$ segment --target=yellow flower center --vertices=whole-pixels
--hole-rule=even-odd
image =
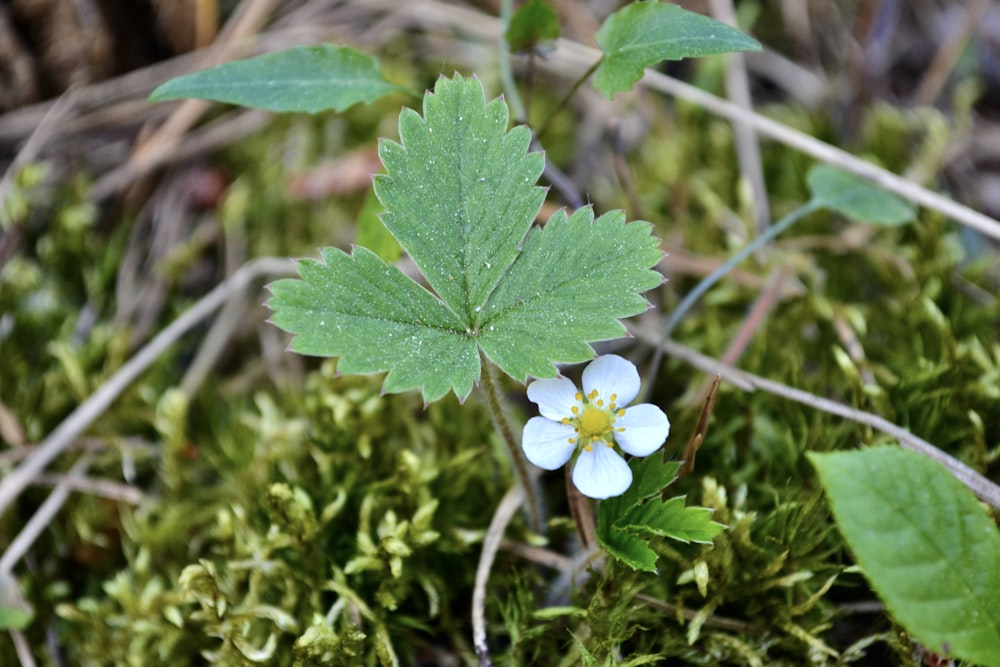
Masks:
[[[593,405],[587,405],[579,421],[580,436],[584,438],[599,438],[610,430],[610,420],[608,412]]]
[[[573,416],[562,419],[562,424],[573,425],[575,432],[574,437],[568,438],[571,444],[580,444],[585,450],[590,451],[593,444],[603,441],[608,447],[613,447],[613,433],[625,430],[613,426],[616,419],[624,416],[625,410],[616,406],[617,394],[611,394],[609,404],[599,397],[597,390],[593,390],[586,398],[579,391],[574,398],[582,404],[582,414],[579,406],[572,406]]]

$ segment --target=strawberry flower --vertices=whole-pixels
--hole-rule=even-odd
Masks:
[[[533,381],[527,388],[528,399],[538,405],[541,416],[529,419],[523,430],[522,447],[528,461],[541,468],[552,471],[567,463],[579,451],[571,478],[579,491],[588,497],[600,499],[621,495],[632,483],[632,471],[614,446],[633,456],[647,456],[659,449],[669,433],[669,420],[661,409],[651,403],[626,407],[638,394],[640,387],[638,371],[633,364],[617,355],[605,355],[591,362],[582,373],[582,393],[569,378],[561,377]]]

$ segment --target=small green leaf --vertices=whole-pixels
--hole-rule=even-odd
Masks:
[[[898,226],[913,221],[915,213],[914,207],[908,202],[868,182],[841,170],[822,164],[813,167],[808,173],[807,181],[814,200],[835,211],[853,220],[886,226]]]
[[[940,466],[921,455],[894,447],[873,447],[858,451],[808,455],[818,472],[839,527],[863,571],[894,617],[917,639],[933,651],[983,665],[1000,665],[1000,533],[971,492]]]
[[[710,543],[713,538],[725,529],[723,525],[711,520],[712,509],[697,507],[686,507],[683,495],[663,501],[659,494],[676,479],[681,463],[675,461],[665,462],[660,454],[640,459],[630,459],[629,464],[633,472],[633,482],[630,488],[620,496],[601,501],[598,510],[598,523],[597,534],[603,548],[609,553],[634,569],[655,572],[657,554],[649,547],[649,536],[668,537],[679,541]]]
[[[642,76],[645,68],[662,61],[719,54],[736,51],[757,51],[762,48],[758,42],[738,30],[706,16],[684,10],[675,5],[653,1],[631,3],[609,16],[596,35],[596,40],[604,55],[595,77],[594,86],[610,99],[614,93],[629,90]]]
[[[650,269],[662,256],[648,222],[625,223],[623,213],[609,213],[595,220],[590,208],[556,214],[544,228],[531,228],[545,192],[535,184],[543,168],[543,155],[527,152],[531,133],[522,126],[508,131],[508,109],[500,99],[485,104],[483,88],[476,79],[440,79],[433,92],[425,96],[423,117],[408,109],[399,118],[401,142],[383,141],[379,151],[387,172],[375,178],[375,191],[385,208],[381,221],[414,260],[435,293],[413,282],[361,247],[350,256],[331,248],[323,251],[324,264],[306,260],[300,265],[302,280],[280,280],[272,288],[273,323],[297,335],[291,349],[306,354],[341,357],[339,372],[370,373],[388,370],[384,391],[393,392],[421,387],[426,401],[435,400],[451,389],[463,400],[479,377],[480,350],[514,378],[555,376],[557,362],[582,361],[594,357],[588,343],[624,334],[619,318],[640,313],[649,306],[638,293],[659,285],[663,277]]]
[[[548,43],[554,42],[560,35],[560,29],[558,17],[555,11],[546,0],[530,0],[514,13],[505,37],[512,52],[527,51]]]
[[[223,102],[275,112],[297,112],[316,113],[331,110],[342,111],[359,102],[367,103],[402,88],[388,82],[382,77],[377,61],[369,56],[350,48],[326,44],[319,46],[299,47],[224,64],[175,78],[159,86],[149,97],[150,102],[187,98],[194,98]]]

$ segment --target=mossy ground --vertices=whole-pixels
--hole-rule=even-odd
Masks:
[[[58,645],[64,664],[376,664],[473,664],[470,623],[471,589],[481,541],[499,500],[513,483],[504,451],[476,394],[463,406],[452,398],[424,407],[416,394],[381,395],[379,378],[337,377],[333,361],[304,360],[274,349],[285,341],[268,324],[260,288],[239,312],[241,323],[206,379],[190,394],[179,387],[208,330],[200,329],[169,349],[96,423],[78,447],[96,453],[88,475],[124,481],[143,495],[135,504],[77,492],[14,573],[36,616],[24,634],[42,656],[47,641]],[[678,487],[730,528],[710,546],[661,543],[658,574],[637,573],[612,560],[571,580],[532,549],[572,559],[579,551],[558,473],[544,477],[550,522],[544,541],[516,519],[492,573],[487,613],[493,658],[498,664],[859,665],[916,664],[910,637],[883,614],[836,530],[805,454],[890,441],[869,428],[773,396],[723,385],[695,470]],[[893,229],[866,228],[826,214],[813,215],[740,269],[757,281],[725,280],[713,289],[675,331],[675,338],[713,357],[722,357],[768,278],[782,272],[786,286],[737,363],[742,369],[872,412],[903,426],[981,471],[994,471],[1000,451],[1000,311],[996,246],[925,210],[914,225]],[[101,209],[89,203],[84,174],[50,188],[44,162],[24,169],[15,193],[23,203],[9,225],[25,236],[0,273],[0,403],[18,422],[25,443],[6,442],[0,465],[11,470],[22,446],[42,439],[134,353],[139,318],[124,314],[115,294],[134,230],[148,212]],[[216,158],[232,183],[216,209],[188,213],[194,233],[146,261],[139,281],[158,285],[163,302],[145,313],[153,329],[164,326],[227,274],[226,249],[235,244],[243,257],[314,255],[317,246],[352,242],[365,190],[307,203],[288,196],[288,176],[354,147],[374,147],[378,135],[392,136],[398,99],[338,116],[281,119]],[[754,234],[727,123],[693,107],[643,98],[639,111],[649,131],[626,156],[645,218],[654,222],[666,248],[721,261]],[[867,108],[851,149],[899,171],[940,159],[939,145],[967,117],[914,113],[884,105]],[[703,376],[669,357],[650,374],[652,351],[635,341],[614,347],[639,362],[649,394],[674,421],[666,455],[675,457],[697,421]],[[778,216],[805,201],[805,158],[788,148],[766,145],[764,157],[772,209]],[[580,183],[599,211],[630,205],[626,189],[609,166]],[[27,491],[0,524],[5,543],[15,535],[49,490],[43,483]],[[651,297],[662,315],[698,280],[673,269],[669,257],[661,267],[671,279]],[[785,106],[772,111],[786,122],[827,134],[831,119]],[[556,126],[550,153],[572,172],[574,134]],[[529,415],[520,385],[507,385],[515,415]],[[0,664],[17,664],[13,645],[6,634],[0,641]],[[718,73],[707,67],[698,74],[711,82]]]

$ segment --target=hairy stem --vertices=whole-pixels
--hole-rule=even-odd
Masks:
[[[543,524],[541,508],[535,482],[521,447],[508,413],[505,409],[500,391],[496,367],[485,355],[481,353],[481,365],[483,370],[479,386],[486,398],[486,402],[494,423],[508,449],[513,463],[515,473],[524,492],[531,529],[541,535]]]

